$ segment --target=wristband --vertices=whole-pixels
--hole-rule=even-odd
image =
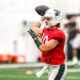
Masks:
[[[39,48],[42,43],[41,43],[37,37],[36,39],[34,38],[35,43],[38,48]]]
[[[37,47],[40,48],[38,47],[42,44],[41,43],[33,31],[31,29],[28,31],[29,33],[32,37]]]

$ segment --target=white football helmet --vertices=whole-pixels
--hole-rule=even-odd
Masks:
[[[48,9],[45,14],[44,16],[45,18],[49,18],[50,16],[51,20],[51,24],[50,22],[49,26],[52,25],[54,25],[52,26],[59,24],[57,23],[61,23],[62,19],[62,15],[61,11],[54,9]]]

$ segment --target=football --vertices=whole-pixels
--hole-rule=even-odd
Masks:
[[[39,5],[41,6],[37,6],[35,9],[36,12],[41,16],[42,16],[46,13],[45,12],[50,8],[44,5]]]

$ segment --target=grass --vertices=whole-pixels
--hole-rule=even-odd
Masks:
[[[11,68],[13,69],[8,68],[7,70],[7,68],[3,69],[4,68],[0,69],[0,80],[48,80],[47,74],[44,74],[41,78],[37,78],[35,75],[35,73],[40,69],[38,68]],[[67,76],[66,76],[65,80],[80,80],[80,72],[68,72]],[[25,73],[27,72],[25,71],[30,70],[34,73],[31,75],[29,75]],[[77,66],[73,67],[69,67],[69,69],[77,69],[75,68],[79,69],[80,67],[80,66]]]

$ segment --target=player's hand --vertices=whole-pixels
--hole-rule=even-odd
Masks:
[[[34,32],[30,29],[29,31],[28,31],[34,40],[35,43],[38,48],[40,48],[38,47],[42,44],[39,40]]]
[[[37,38],[36,34],[31,30],[33,29],[31,29],[28,31],[30,35],[31,35],[33,39],[36,39]]]
[[[43,15],[41,18],[41,21],[44,21],[45,19]]]

